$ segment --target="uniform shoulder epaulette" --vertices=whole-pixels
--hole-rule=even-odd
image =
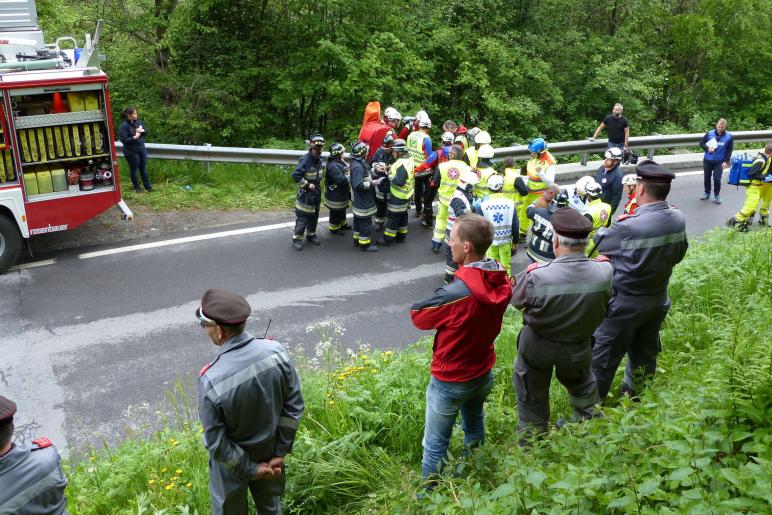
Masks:
[[[41,449],[45,448],[50,447],[52,446],[52,442],[49,439],[45,438],[39,438],[37,439],[32,441],[32,443],[37,447],[33,447],[33,450]]]
[[[199,373],[199,377],[202,377],[212,365],[213,363],[214,362],[209,362],[211,363],[207,363],[204,367],[202,367]]]
[[[600,262],[610,262],[610,260],[607,256],[603,255],[598,255],[597,257],[593,259],[593,261]]]
[[[530,272],[540,267],[540,263],[535,262],[531,264],[526,268],[526,272]]]

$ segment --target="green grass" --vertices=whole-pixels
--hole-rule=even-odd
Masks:
[[[316,359],[298,358],[307,410],[288,463],[288,489],[283,501],[288,513],[599,513],[720,513],[769,512],[772,505],[772,353],[769,321],[772,317],[770,269],[772,231],[756,229],[748,235],[722,229],[706,234],[704,243],[693,245],[671,280],[672,309],[664,327],[657,375],[638,403],[613,398],[604,410],[605,418],[555,431],[525,450],[516,445],[517,409],[510,379],[515,354],[514,343],[521,316],[510,309],[498,341],[495,387],[486,406],[487,445],[460,462],[466,474],[463,478],[446,477],[428,500],[417,502],[414,495],[423,487],[419,478],[425,389],[429,378],[430,340],[425,339],[404,351],[363,353],[344,359],[336,342],[340,334],[334,323],[310,328],[321,335]],[[131,438],[116,449],[105,448],[68,472],[70,513],[144,513],[168,509],[168,513],[208,512],[207,461],[197,422],[189,423],[190,402],[182,399],[178,419],[148,439]],[[552,390],[552,420],[571,414],[565,391],[555,383]],[[450,453],[461,451],[460,427],[456,428]]]
[[[256,210],[289,208],[293,206],[296,189],[290,175],[292,167],[268,165],[225,163],[212,163],[209,171],[206,163],[192,161],[148,160],[148,169],[151,181],[155,191],[151,194],[145,193],[135,194],[130,180],[128,163],[121,157],[119,165],[123,198],[133,205],[140,205],[159,211],[199,209],[231,210],[235,209]]]

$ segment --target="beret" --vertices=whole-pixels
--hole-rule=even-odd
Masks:
[[[657,183],[670,183],[675,177],[675,173],[652,160],[645,160],[638,163],[636,167],[637,176],[642,180]]]
[[[239,325],[245,322],[249,317],[251,313],[251,307],[244,297],[225,290],[219,289],[209,289],[204,294],[201,300],[201,306],[196,310],[196,315],[200,320],[213,322],[219,325]]]
[[[551,216],[550,221],[555,233],[568,238],[579,239],[585,239],[592,230],[593,226],[589,220],[575,209],[563,207],[556,210]]]
[[[13,417],[17,410],[16,404],[11,400],[1,395],[0,396],[0,426],[3,426],[12,422]]]

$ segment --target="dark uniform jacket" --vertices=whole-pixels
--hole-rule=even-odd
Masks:
[[[147,133],[147,127],[141,119],[138,119],[132,122],[124,120],[119,127],[118,132],[118,138],[123,145],[124,150],[132,152],[141,152],[145,150],[145,137]],[[135,140],[134,137],[136,130],[140,125],[145,130],[139,138]]]
[[[350,195],[349,190],[349,180],[346,174],[347,170],[347,164],[341,159],[328,159],[326,166],[325,179],[325,206],[331,209],[346,209],[349,204]]]
[[[611,206],[611,216],[615,213],[621,200],[623,191],[623,186],[622,182],[623,174],[618,164],[617,166],[607,172],[604,166],[600,167],[596,175],[595,180],[602,188],[601,200]]]
[[[293,172],[292,177],[298,187],[295,206],[296,210],[310,213],[314,213],[321,200],[321,194],[320,187],[322,176],[322,162],[320,158],[313,156],[310,152],[300,158],[297,166]],[[315,188],[312,192],[308,188],[309,184],[313,184]]]
[[[545,263],[555,259],[552,242],[553,234],[553,228],[550,221],[552,215],[556,209],[555,205],[551,205],[545,208],[537,207],[533,204],[527,206],[526,213],[527,217],[533,221],[531,232],[531,236],[528,241],[527,254],[533,259],[538,262]]]
[[[0,459],[0,514],[18,515],[33,514],[59,514],[66,513],[66,499],[64,493],[67,482],[61,468],[59,454],[47,439],[42,438],[29,444],[16,445],[4,456]]]
[[[365,217],[372,216],[376,211],[374,186],[371,180],[371,171],[370,167],[365,161],[360,158],[354,157],[350,165],[351,184],[353,204],[352,209],[354,216],[361,217]]]
[[[583,254],[571,254],[562,256],[544,264],[534,263],[525,270],[516,276],[512,302],[516,308],[523,309],[523,323],[531,328],[537,335],[555,342],[577,343],[590,341],[591,336],[605,316],[607,304],[612,293],[612,276],[613,270],[608,258],[601,257],[592,261]]]
[[[599,229],[595,239],[599,254],[610,258],[614,267],[614,293],[632,296],[653,295],[666,295],[669,280],[674,266],[682,260],[686,253],[688,246],[685,224],[685,218],[682,212],[664,200],[638,207],[634,214],[621,215],[611,227]]]
[[[198,385],[199,416],[204,430],[204,440],[212,462],[227,470],[230,474],[244,481],[254,478],[257,473],[258,465],[274,456],[284,456],[291,451],[304,408],[298,377],[286,351],[281,344],[273,340],[256,339],[246,332],[226,340],[219,349],[217,358],[201,370]]]
[[[386,168],[384,172],[376,173],[376,177],[386,177],[386,179],[379,184],[376,190],[377,198],[384,198],[389,193],[390,185],[389,187],[388,172],[390,167],[396,160],[395,156],[391,153],[387,153],[384,148],[379,148],[376,152],[371,162],[372,165],[380,162],[386,164]]]

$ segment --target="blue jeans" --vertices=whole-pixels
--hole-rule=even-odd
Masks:
[[[431,475],[440,471],[446,458],[453,427],[460,410],[461,414],[465,447],[473,447],[483,443],[485,434],[483,405],[493,386],[493,374],[492,370],[478,378],[465,382],[458,383],[442,381],[432,377],[427,388],[425,430],[423,441],[424,450],[422,468],[422,475],[424,479]]]
[[[607,144],[607,150],[614,147],[618,148],[623,151],[624,151],[624,143],[615,143],[608,141]]]
[[[720,195],[722,172],[723,170],[722,165],[722,161],[715,161],[703,160],[704,182],[704,191],[706,195],[710,195],[711,191],[711,177],[713,184],[713,192],[716,196]]]
[[[139,189],[140,187],[138,172],[141,177],[143,186],[147,189],[151,188],[146,166],[147,166],[147,150],[143,147],[141,150],[136,152],[124,149],[123,154],[129,164],[131,181],[134,189]]]

